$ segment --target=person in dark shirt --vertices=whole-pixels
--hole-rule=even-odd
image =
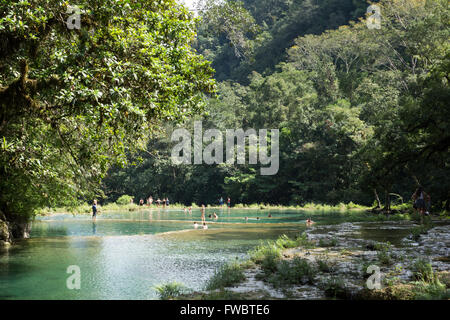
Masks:
[[[92,218],[93,216],[93,220],[96,220],[97,210],[98,212],[97,207],[97,200],[94,200],[93,203],[92,208],[93,214]]]

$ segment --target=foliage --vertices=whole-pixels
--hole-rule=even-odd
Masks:
[[[116,203],[119,205],[125,205],[129,204],[133,201],[133,197],[131,196],[125,195],[123,195],[117,199]]]
[[[286,260],[282,260],[277,263],[276,268],[269,277],[267,281],[271,283],[275,287],[288,285],[299,284],[313,283],[315,275],[317,271],[306,259],[295,257],[292,261]]]
[[[389,265],[393,263],[393,255],[391,251],[392,245],[388,242],[384,243],[377,243],[375,246],[375,250],[377,250],[377,258],[381,264],[385,265]]]
[[[321,286],[324,291],[325,295],[330,298],[337,298],[346,299],[348,296],[348,290],[345,285],[344,281],[339,277],[335,277],[333,276],[328,278],[321,283]]]
[[[51,10],[36,6],[28,17],[21,5],[3,6],[0,35],[3,43],[0,81],[1,95],[6,95],[24,79],[31,98],[41,107],[34,110],[22,95],[18,115],[3,106],[2,119],[8,116],[8,126],[0,130],[2,188],[9,192],[1,195],[2,211],[29,212],[30,206],[74,206],[78,199],[89,202],[103,176],[102,192],[110,203],[125,193],[137,198],[166,197],[183,204],[217,204],[220,197],[231,197],[233,204],[254,204],[325,209],[329,206],[343,211],[364,209],[355,204],[385,206],[386,212],[411,209],[410,197],[417,184],[421,184],[432,197],[432,211],[450,211],[449,152],[449,106],[448,69],[449,8],[445,0],[416,1],[384,0],[377,2],[383,14],[381,29],[368,29],[364,15],[368,4],[364,0],[290,1],[284,0],[202,1],[200,16],[196,24],[182,7],[170,6],[170,0],[155,3],[113,2],[82,2],[82,30],[68,32],[57,13],[58,5],[48,5]],[[192,131],[192,120],[202,120],[204,129],[216,128],[223,133],[229,128],[280,129],[280,168],[275,176],[260,176],[261,164],[174,165],[171,160],[171,132],[181,126]],[[216,68],[217,96],[208,97],[201,116],[203,96],[215,90],[210,65],[189,46],[194,40],[194,27],[198,31],[194,46]],[[31,201],[14,201],[16,193]],[[379,220],[405,217],[377,215]],[[403,203],[394,208],[393,197]],[[37,47],[37,57],[28,52]],[[24,124],[23,114],[32,115]],[[34,84],[40,95],[32,94]],[[146,20],[152,26],[145,30]]]
[[[67,2],[40,0],[31,2],[6,0],[0,2],[0,113],[0,139],[1,143],[0,162],[0,209],[9,220],[25,220],[39,207],[61,205],[75,205],[80,198],[86,200],[103,194],[98,185],[112,162],[124,166],[127,162],[126,155],[145,147],[150,133],[160,130],[164,120],[179,121],[204,110],[204,95],[215,91],[209,62],[195,52],[191,45],[195,35],[195,24],[192,14],[172,0],[155,1],[79,1],[81,28],[69,30],[66,22],[69,18]]]
[[[322,239],[319,240],[319,244],[317,244],[321,247],[334,247],[338,244],[338,240],[336,238],[332,238],[328,240]]]
[[[270,273],[274,272],[277,268],[277,263],[282,257],[282,249],[275,244],[270,243],[265,245],[261,245],[251,251],[250,254],[251,260],[255,263],[260,265],[264,273]]]
[[[177,297],[181,295],[188,294],[190,290],[183,285],[183,284],[176,282],[172,282],[164,284],[155,287],[156,290],[160,299],[163,300],[172,300]]]
[[[206,285],[206,289],[209,290],[222,289],[225,287],[229,287],[234,285],[245,280],[245,277],[242,266],[236,262],[232,262],[224,265],[218,270],[214,273],[213,277],[209,279]]]

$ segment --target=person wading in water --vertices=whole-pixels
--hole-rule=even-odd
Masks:
[[[423,187],[419,186],[412,196],[412,200],[414,201],[414,206],[413,204],[414,209],[418,210],[420,214],[420,223],[423,224],[423,219],[424,215],[429,215],[429,211],[426,211],[427,206],[427,202],[430,203],[431,198],[427,193],[423,191]]]
[[[94,200],[93,203],[92,207],[93,215],[92,217],[94,221],[96,220],[97,210],[98,212],[97,207],[97,200]]]
[[[202,204],[201,211],[201,219],[204,224],[205,222],[205,206],[206,205]]]

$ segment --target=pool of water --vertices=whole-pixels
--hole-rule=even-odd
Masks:
[[[38,218],[33,222],[31,238],[23,241],[0,253],[0,299],[157,299],[155,286],[166,282],[178,281],[195,290],[201,289],[219,266],[233,259],[243,259],[247,257],[247,252],[264,240],[274,239],[283,234],[294,236],[305,230],[305,221],[308,215],[302,211],[230,210],[207,210],[206,216],[215,212],[220,216],[217,220],[207,218],[208,230],[194,229],[193,221],[200,222],[200,210],[195,210],[190,214],[180,210],[144,210],[132,212],[114,212],[101,214],[94,223],[89,216],[73,216],[69,214],[61,214]],[[81,289],[71,290],[67,288],[66,281],[69,276],[66,269],[72,265],[79,266],[81,273]],[[315,215],[314,220],[319,224],[333,224],[342,221],[329,213],[325,215]]]

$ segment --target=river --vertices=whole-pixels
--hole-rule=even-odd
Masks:
[[[112,212],[100,214],[95,223],[88,215],[57,214],[44,217],[37,217],[33,223],[30,239],[23,240],[0,253],[0,299],[158,299],[154,286],[171,281],[181,282],[193,290],[201,290],[217,268],[226,262],[234,259],[245,260],[248,251],[263,241],[276,238],[283,234],[294,236],[299,234],[305,230],[305,220],[311,214],[304,211],[282,210],[217,210],[207,209],[206,216],[215,212],[220,216],[217,220],[207,218],[209,229],[194,229],[192,221],[200,221],[200,210],[193,210],[192,215],[181,210],[153,210],[128,212]],[[66,284],[68,277],[67,268],[74,265],[79,266],[81,274],[81,288],[69,290]],[[314,220],[319,224],[335,224],[343,221],[341,215],[328,212],[314,213]],[[385,233],[387,238],[392,235]]]

